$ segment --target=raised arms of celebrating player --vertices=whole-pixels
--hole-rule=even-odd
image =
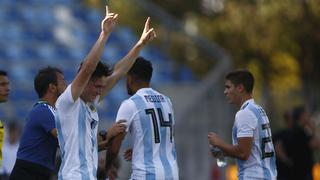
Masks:
[[[126,56],[121,59],[115,66],[113,73],[109,76],[107,78],[106,82],[106,86],[103,91],[102,95],[100,97],[100,101],[107,93],[107,92],[111,90],[118,81],[121,78],[126,75],[126,74],[130,69],[131,68],[143,47],[149,42],[156,38],[156,34],[153,28],[150,28],[150,17],[148,17],[145,23],[144,29],[140,38],[140,39],[135,45],[129,52]]]
[[[82,93],[87,84],[99,61],[104,49],[105,44],[110,34],[114,28],[116,23],[118,14],[110,13],[108,12],[108,8],[106,5],[106,15],[102,22],[101,23],[101,31],[100,35],[98,39],[85,59],[79,72],[75,78],[72,83],[71,89],[74,102],[75,101],[76,101]]]

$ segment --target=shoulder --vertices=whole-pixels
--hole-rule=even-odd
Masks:
[[[128,99],[124,101],[123,100],[123,104],[130,106],[139,106],[146,103],[146,96],[145,98],[144,94],[135,94]]]
[[[251,117],[255,117],[254,113],[250,110],[250,109],[247,108],[239,110],[236,114],[236,118],[244,118]]]
[[[168,96],[161,94],[168,103],[172,105],[172,101],[171,100]]]
[[[125,100],[121,103],[120,107],[123,108],[130,108],[134,107],[134,100],[136,100],[131,98],[133,97],[130,98]]]
[[[58,97],[56,104],[58,104],[64,101],[69,100],[67,101],[72,100],[72,95],[71,88],[72,84],[69,84],[62,94]]]
[[[42,105],[38,105],[34,107],[31,111],[28,116],[31,119],[35,119],[35,118],[39,119],[43,119],[43,117],[54,117],[55,111],[54,113],[54,109],[50,106],[45,104],[40,104]]]
[[[246,108],[245,109],[239,110],[236,114],[236,123],[257,123],[258,121],[257,117],[255,115],[250,109]]]
[[[127,99],[122,102],[118,111],[116,121],[118,121],[124,119],[128,121],[129,121],[133,114],[135,114],[136,110],[137,110],[135,104],[134,106],[134,102],[130,99]]]
[[[67,111],[74,105],[78,103],[76,102],[80,102],[80,98],[77,99],[77,101],[74,101],[72,96],[71,87],[72,84],[70,84],[66,89],[59,97],[56,102],[56,106],[58,111]]]
[[[51,105],[43,104],[38,104],[40,105],[36,105],[31,111],[31,114],[37,115],[48,114],[54,114],[54,110],[53,107],[49,106]]]

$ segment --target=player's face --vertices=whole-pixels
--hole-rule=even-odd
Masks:
[[[225,84],[225,88],[224,93],[227,99],[228,103],[233,104],[237,104],[239,98],[238,94],[239,94],[236,87],[230,80],[226,80]]]
[[[6,102],[8,99],[10,89],[9,86],[9,81],[7,76],[4,76],[0,75],[0,102]]]
[[[127,92],[128,94],[132,96],[133,94],[134,96],[134,92],[131,86],[132,78],[128,75],[126,80]]]
[[[106,84],[105,86],[106,78],[108,77],[102,76],[104,77],[97,78],[93,80],[94,79],[90,79],[82,94],[82,99],[86,102],[94,102],[94,100],[98,97],[96,96],[100,96],[105,88]]]
[[[63,93],[66,88],[67,85],[65,80],[63,74],[59,73],[57,73],[57,95],[59,96]]]

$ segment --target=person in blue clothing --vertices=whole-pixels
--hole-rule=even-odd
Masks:
[[[35,180],[33,179],[42,180],[49,180],[55,165],[56,152],[58,147],[57,130],[55,124],[55,115],[56,111],[55,104],[61,93],[65,91],[66,85],[62,71],[60,69],[52,67],[47,67],[40,70],[36,76],[34,82],[34,86],[39,98],[38,102],[33,107],[26,119],[26,123],[22,134],[17,154],[17,158],[14,167],[10,176],[10,180]],[[104,141],[99,142],[99,149],[106,149],[107,143],[111,137],[121,131],[123,131],[120,126],[115,125],[109,129]]]
[[[15,164],[12,172],[10,176],[11,180],[20,179],[50,179],[51,171],[54,168],[56,151],[58,146],[57,135],[57,131],[55,127],[55,103],[60,94],[66,89],[66,83],[62,72],[59,68],[48,67],[47,68],[41,69],[36,76],[34,82],[35,89],[40,99],[38,101],[33,107],[26,119],[26,123],[22,134]]]

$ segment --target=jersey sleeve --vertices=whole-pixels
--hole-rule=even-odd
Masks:
[[[66,89],[59,97],[56,103],[56,107],[61,110],[67,110],[75,103],[72,96],[71,87],[71,83]]]
[[[71,87],[71,83],[66,89],[59,97],[56,103],[56,106],[57,110],[56,117],[55,119],[57,127],[59,127],[61,126],[63,132],[68,133],[72,130],[70,129],[74,130],[77,126],[78,121],[76,120],[77,116],[75,107],[76,107],[79,102],[80,104],[80,98],[77,99],[77,101],[74,101],[72,96]]]
[[[130,125],[131,125],[134,113],[133,107],[132,106],[130,102],[130,100],[125,100],[121,105],[119,109],[117,114],[116,121],[117,122],[121,120],[126,120],[126,124],[125,122],[127,128],[126,131],[128,132]]]
[[[237,138],[244,137],[253,137],[254,131],[256,128],[258,124],[258,120],[254,114],[251,111],[247,110],[240,110],[236,115],[237,134]]]
[[[40,125],[45,131],[50,133],[53,128],[54,130],[55,126],[55,118],[53,113],[49,108],[49,107],[47,108],[43,108],[43,110],[36,116],[39,116],[38,123],[39,121]]]

